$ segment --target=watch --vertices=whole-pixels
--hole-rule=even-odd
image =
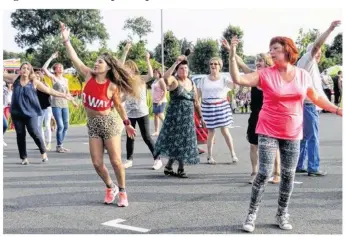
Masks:
[[[129,126],[130,124],[130,120],[128,119],[124,120],[123,119],[123,123],[125,126]]]

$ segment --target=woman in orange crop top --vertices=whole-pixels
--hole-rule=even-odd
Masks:
[[[135,130],[131,125],[120,99],[120,92],[138,97],[139,93],[139,88],[136,84],[136,80],[132,79],[130,75],[125,69],[119,61],[106,52],[97,58],[94,69],[88,68],[78,57],[69,40],[70,29],[61,22],[61,32],[68,56],[72,61],[74,65],[81,75],[85,78],[86,84],[83,94],[83,102],[87,114],[88,120],[87,124],[89,136],[89,143],[91,158],[96,171],[106,185],[106,194],[104,202],[111,205],[119,192],[119,197],[118,206],[124,207],[128,205],[127,195],[125,191],[125,171],[121,161],[121,142],[122,124],[119,123],[115,115],[110,109],[113,104],[123,121],[128,136],[133,138],[135,135]],[[111,164],[115,172],[118,184],[117,187],[113,182],[105,165],[103,160],[104,150],[104,145],[108,152]]]

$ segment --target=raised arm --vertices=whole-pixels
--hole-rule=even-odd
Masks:
[[[235,56],[236,54],[236,47],[238,43],[239,42],[237,37],[233,37],[232,40],[230,49],[229,54],[229,70],[234,83],[239,85],[251,87],[257,87],[259,84],[259,74],[256,72],[254,72],[240,76],[239,70],[238,67]]]
[[[321,35],[317,38],[313,45],[313,47],[311,51],[311,55],[313,59],[314,58],[318,52],[319,50],[325,42],[328,37],[335,28],[341,24],[341,21],[337,20],[339,21],[333,21],[328,29]]]
[[[148,72],[147,75],[143,76],[141,76],[142,80],[146,82],[147,82],[153,79],[154,75],[153,76],[153,71],[150,60],[150,53],[148,52],[146,52],[146,60]]]
[[[168,88],[166,88],[170,91],[176,89],[178,85],[178,83],[175,77],[173,76],[172,75],[175,69],[179,64],[181,62],[184,60],[186,60],[186,56],[184,55],[180,55],[182,56],[179,56],[174,64],[165,72],[163,77],[166,84]]]
[[[124,65],[127,57],[127,55],[132,45],[131,42],[127,42],[126,44],[121,58],[120,61],[122,64],[123,65]]]
[[[65,45],[68,57],[71,59],[73,64],[82,76],[86,78],[90,75],[91,71],[91,69],[86,66],[79,58],[73,47],[70,42],[69,37],[70,33],[70,29],[64,25],[65,24],[61,22],[61,33],[64,41],[64,45]]]
[[[238,56],[235,52],[235,57],[238,67],[240,67],[242,71],[246,74],[254,72],[254,70],[250,69],[244,62],[241,58],[242,57]],[[222,44],[228,52],[231,50],[231,47],[228,42],[225,38],[222,38],[221,41]]]
[[[58,52],[56,52],[52,54],[50,58],[46,61],[42,68],[47,76],[53,80],[53,82],[55,81],[55,77],[54,74],[51,73],[48,69],[48,67],[52,60],[58,57]]]

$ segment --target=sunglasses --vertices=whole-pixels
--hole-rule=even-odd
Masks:
[[[217,63],[210,63],[210,66],[216,65],[215,66],[220,65]]]

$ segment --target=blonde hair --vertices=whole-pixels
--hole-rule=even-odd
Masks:
[[[256,60],[258,60],[262,59],[265,63],[266,67],[270,67],[274,65],[274,64],[270,55],[271,54],[265,53],[261,53],[257,55],[256,56]]]
[[[129,69],[133,72],[134,72],[135,75],[139,75],[140,73],[140,72],[136,63],[132,60],[127,60],[125,63],[125,67]]]
[[[221,58],[219,57],[213,57],[209,60],[209,64],[213,61],[217,61],[220,67],[220,72],[222,70],[223,66],[223,62]]]

